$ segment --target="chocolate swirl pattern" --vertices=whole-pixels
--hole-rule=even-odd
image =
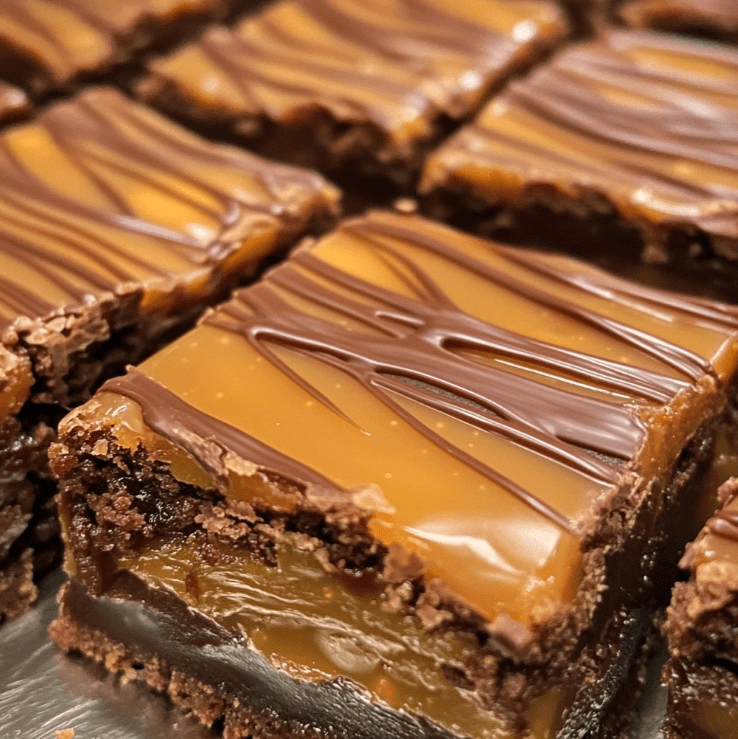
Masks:
[[[427,166],[423,188],[427,191],[451,182],[470,188],[489,201],[516,204],[530,184],[546,184],[573,201],[583,200],[582,192],[593,191],[605,198],[624,219],[644,226],[661,224],[700,229],[714,238],[734,243],[738,236],[738,101],[735,95],[735,81],[738,76],[738,52],[685,39],[637,31],[608,31],[601,39],[566,50],[524,81],[512,84],[505,93],[486,107],[476,121],[439,149]]]
[[[293,126],[319,108],[341,123],[374,123],[387,138],[386,145],[402,150],[431,135],[435,118],[442,114],[460,117],[468,114],[481,102],[486,91],[541,50],[556,42],[564,33],[564,22],[553,4],[546,0],[504,2],[477,0],[458,4],[449,0],[286,0],[269,5],[259,16],[245,19],[233,29],[212,28],[196,43],[150,65],[151,77],[139,89],[150,100],[166,105],[172,94],[160,96],[161,89],[177,92],[171,113],[182,116],[182,99],[193,109],[239,120],[238,132],[248,131],[243,119],[251,120],[255,129],[262,118]]]
[[[534,581],[547,597],[562,598],[577,576],[570,552],[577,549],[587,512],[636,462],[647,435],[644,412],[652,414],[705,377],[718,377],[710,361],[737,336],[738,317],[732,308],[633,286],[565,259],[506,248],[466,236],[420,218],[385,212],[344,223],[334,234],[296,253],[285,263],[213,313],[188,337],[103,390],[130,398],[141,406],[145,425],[208,466],[192,439],[203,438],[299,485],[327,485],[351,493],[368,484],[380,487],[387,504],[377,510],[371,530],[384,544],[399,543],[427,556],[432,570],[483,613],[491,616],[501,606],[523,619],[520,592]],[[204,387],[191,380],[193,370],[216,353],[223,370]],[[500,520],[516,530],[536,531],[536,545],[521,553],[518,536],[507,536]],[[248,498],[250,492],[230,490],[231,496]],[[474,584],[482,581],[490,585],[481,594]]]
[[[33,123],[7,132],[0,140],[0,319],[7,324],[19,316],[41,317],[60,307],[79,304],[126,285],[143,283],[153,293],[172,290],[177,281],[196,290],[206,288],[218,266],[229,261],[228,270],[256,260],[304,225],[313,212],[330,210],[337,195],[319,176],[264,161],[247,153],[207,143],[112,90],[102,88],[87,91],[73,101],[51,107]]]
[[[187,17],[221,18],[229,5],[223,0],[162,0],[152,3],[145,0],[115,0],[103,2],[92,0],[4,0],[0,7],[0,58],[4,60],[3,76],[38,93],[65,86],[81,75],[105,71],[112,65],[126,60],[133,49],[145,46],[156,40],[157,33],[166,35]]]

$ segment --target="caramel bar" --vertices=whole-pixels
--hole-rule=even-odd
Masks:
[[[65,419],[51,461],[60,482],[67,571],[73,577],[52,633],[57,642],[147,681],[208,723],[223,721],[226,737],[575,737],[602,725],[602,736],[615,736],[630,716],[638,687],[651,577],[668,571],[667,549],[679,546],[679,522],[695,518],[704,474],[712,463],[715,435],[730,428],[738,363],[738,312],[732,307],[637,286],[564,257],[513,249],[410,215],[374,211],[297,250],[264,278],[203,318],[198,327],[125,375],[108,381],[94,398]]]
[[[636,234],[644,258],[654,262],[698,262],[716,257],[727,263],[738,259],[738,141],[735,134],[738,109],[735,80],[738,76],[738,52],[731,48],[658,33],[610,29],[598,39],[569,48],[522,81],[516,82],[484,109],[477,119],[439,148],[428,160],[420,190],[430,195],[429,209],[442,217],[470,220],[492,233],[505,233],[511,238],[565,246],[594,257],[605,250],[621,259],[629,237]]]
[[[664,678],[670,692],[665,730],[665,739],[731,739],[738,735],[738,480],[734,477],[720,489],[720,497],[724,505],[707,523],[697,540],[689,546],[681,564],[690,574],[689,582],[676,584],[665,630],[669,640],[670,658],[664,669]]]
[[[24,88],[35,96],[69,89],[85,79],[99,76],[132,59],[134,54],[153,49],[163,49],[189,34],[204,21],[224,18],[230,9],[238,4],[236,0],[70,0],[4,0],[0,6],[0,65],[4,78]]]
[[[20,612],[36,592],[31,579],[35,544],[39,568],[48,564],[45,544],[55,541],[51,483],[44,453],[64,410],[88,398],[95,385],[187,327],[206,304],[222,297],[236,281],[248,278],[266,256],[332,215],[338,193],[317,175],[267,161],[241,151],[208,143],[113,90],[100,87],[47,109],[35,122],[8,130],[0,139],[0,495],[0,616]]]
[[[136,87],[139,95],[172,116],[208,134],[242,142],[264,154],[329,171],[343,170],[355,178],[356,170],[392,176],[404,182],[418,169],[422,152],[448,128],[448,121],[468,117],[494,88],[555,46],[567,32],[563,17],[551,0],[470,0],[464,3],[442,0],[280,0],[230,29],[221,26],[208,30],[198,41],[149,64],[149,77]]]

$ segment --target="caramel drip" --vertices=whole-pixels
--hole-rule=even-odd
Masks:
[[[78,304],[88,295],[114,290],[117,285],[152,278],[169,278],[220,262],[240,241],[226,235],[228,230],[251,218],[273,223],[285,215],[288,204],[281,195],[292,185],[294,198],[321,186],[319,177],[263,161],[248,154],[204,142],[107,88],[87,91],[74,101],[49,108],[36,122],[9,132],[0,141],[0,264],[8,260],[0,292],[0,312],[6,324],[20,314],[38,318],[57,305]],[[159,204],[157,213],[139,214],[147,197]],[[49,299],[47,285],[57,287],[58,304]],[[14,264],[22,264],[27,271],[21,272]],[[40,141],[50,148],[39,151]],[[201,223],[202,234],[192,230]],[[34,275],[44,278],[37,285]],[[53,171],[43,167],[47,160]]]
[[[534,45],[562,35],[565,26],[553,4],[546,2],[505,3],[473,0],[461,5],[434,0],[286,0],[272,4],[256,17],[245,19],[232,30],[217,27],[205,33],[200,41],[150,65],[154,79],[172,83],[199,105],[215,104],[219,111],[268,115],[272,119],[294,122],[296,111],[307,106],[323,105],[340,119],[373,121],[398,140],[407,141],[428,134],[430,120],[441,112],[456,116],[466,115],[478,104],[487,89]],[[515,33],[522,23],[527,34]]]
[[[423,188],[430,189],[448,177],[472,183],[478,189],[490,186],[494,199],[514,197],[505,187],[523,188],[529,171],[557,183],[569,194],[573,182],[601,189],[625,214],[641,213],[650,220],[672,218],[694,221],[710,232],[735,236],[738,190],[734,174],[738,164],[738,109],[735,96],[735,81],[738,76],[738,55],[734,51],[652,33],[610,30],[598,40],[566,50],[525,80],[511,84],[504,94],[488,105],[474,124],[454,137],[429,163]],[[508,179],[480,174],[484,168],[509,172]],[[500,182],[502,190],[492,190]]]
[[[249,434],[196,409],[158,383],[134,368],[130,368],[126,376],[110,379],[101,387],[101,392],[113,392],[135,401],[141,408],[144,421],[148,427],[192,455],[216,478],[222,477],[222,467],[211,462],[202,440],[216,445],[224,454],[229,451],[258,464],[267,477],[278,476],[301,488],[307,484],[336,488],[334,484],[315,471],[261,442]]]

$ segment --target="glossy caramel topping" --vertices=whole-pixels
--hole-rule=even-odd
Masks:
[[[339,579],[325,572],[315,557],[282,543],[278,567],[269,567],[238,551],[229,551],[226,561],[207,565],[192,544],[174,541],[162,543],[134,558],[118,561],[119,568],[130,570],[152,586],[173,592],[189,606],[237,633],[243,633],[273,667],[297,679],[321,683],[341,679],[367,693],[370,699],[408,714],[428,719],[454,734],[483,739],[502,739],[509,736],[501,718],[482,708],[474,691],[452,686],[444,671],[463,670],[463,648],[477,647],[449,635],[429,634],[412,619],[388,610],[380,584],[369,577]]]
[[[422,187],[426,191],[452,182],[469,188],[488,200],[516,203],[530,183],[550,183],[566,196],[578,198],[584,188],[603,192],[625,218],[657,223],[668,222],[691,223],[713,235],[738,239],[738,97],[736,93],[738,54],[736,50],[654,33],[627,31],[608,31],[598,40],[568,49],[523,81],[512,84],[505,93],[487,106],[473,124],[461,130],[429,160]]]
[[[168,57],[151,62],[152,77],[141,89],[147,95],[163,84],[171,85],[200,108],[236,117],[265,117],[288,124],[297,122],[317,106],[329,111],[332,116],[345,122],[375,122],[396,146],[406,146],[432,133],[432,121],[442,112],[458,118],[471,112],[491,86],[563,35],[565,26],[559,11],[547,0],[470,0],[460,3],[450,0],[284,0],[269,5],[260,15],[244,20],[232,30],[217,27],[204,34],[200,40]]]
[[[0,5],[0,53],[7,51],[26,59],[41,71],[44,81],[26,79],[31,69],[20,68],[11,72],[16,77],[32,85],[53,86],[64,85],[80,74],[100,71],[121,60],[120,45],[131,46],[137,31],[146,24],[167,24],[188,15],[200,14],[211,15],[223,7],[221,0],[4,0]]]
[[[336,192],[317,175],[264,161],[250,154],[202,140],[110,89],[90,89],[72,101],[52,106],[33,123],[7,131],[0,139],[0,321],[6,324],[21,316],[41,317],[66,306],[84,304],[98,295],[141,283],[146,291],[142,309],[151,310],[172,298],[176,285],[195,296],[210,290],[216,268],[226,274],[255,262],[303,227],[312,214],[329,210],[335,205]]]
[[[201,326],[123,378],[107,383],[94,403],[66,421],[111,426],[121,443],[134,447],[140,442],[155,456],[169,461],[177,477],[201,486],[208,478],[232,497],[294,511],[300,496],[270,496],[268,481],[277,473],[308,489],[328,485],[345,492],[347,502],[372,508],[372,534],[386,544],[399,544],[421,554],[428,563],[427,577],[440,577],[460,597],[491,619],[503,610],[524,622],[546,618],[556,605],[574,598],[581,573],[580,537],[627,467],[636,467],[646,479],[667,473],[685,442],[720,401],[710,387],[731,379],[737,361],[735,309],[634,286],[568,259],[501,247],[411,215],[375,213],[346,223],[330,235],[294,254],[288,261],[206,318]]]

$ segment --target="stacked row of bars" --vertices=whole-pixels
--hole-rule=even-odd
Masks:
[[[0,185],[4,385],[0,549],[0,612],[17,613],[33,598],[32,570],[50,565],[55,527],[46,452],[61,414],[127,363],[169,344],[137,370],[108,381],[94,399],[67,418],[51,457],[61,488],[61,518],[71,580],[52,632],[57,642],[149,682],[209,724],[221,720],[227,737],[520,737],[619,736],[632,713],[650,643],[653,579],[671,579],[671,561],[704,520],[705,490],[734,466],[738,310],[724,304],[638,287],[568,259],[479,240],[414,215],[375,211],[298,250],[258,284],[237,294],[181,339],[169,343],[203,306],[250,276],[263,258],[336,217],[337,191],[319,176],[205,141],[109,89],[99,88],[48,108],[35,122],[2,135],[6,175]],[[546,0],[279,0],[236,22],[246,4],[209,1],[110,4],[24,0],[0,8],[0,50],[8,78],[39,100],[117,71],[129,91],[200,132],[350,181],[394,183],[397,192],[418,192],[426,213],[481,231],[618,262],[624,238],[652,262],[722,271],[731,297],[738,243],[736,51],[643,31],[611,30],[555,54],[571,33],[564,12]],[[730,558],[707,532],[689,552],[696,583],[678,591],[668,630],[672,641],[670,730],[675,736],[729,736],[738,710]],[[729,37],[737,13],[716,3],[654,2],[588,3],[637,24],[669,23]],[[132,60],[194,36],[203,19],[231,18],[164,58]],[[729,505],[708,530],[722,537],[734,520]],[[10,90],[11,117],[27,113],[23,95]],[[446,141],[448,133],[486,104],[473,121]]]

